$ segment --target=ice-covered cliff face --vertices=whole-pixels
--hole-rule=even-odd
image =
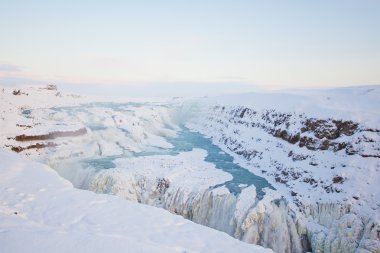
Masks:
[[[303,252],[302,243],[299,235],[306,231],[297,228],[295,216],[288,207],[286,201],[276,192],[270,189],[261,201],[256,198],[256,190],[253,185],[243,189],[241,194],[237,196],[233,194],[225,187],[213,187],[231,179],[231,175],[215,168],[212,164],[204,161],[206,154],[204,150],[194,150],[174,156],[155,156],[120,159],[115,161],[117,168],[110,170],[104,170],[96,174],[89,187],[93,192],[113,194],[131,200],[163,208],[200,224],[208,226],[227,233],[246,242],[257,244],[271,248],[276,252]]]
[[[171,110],[165,106],[156,104],[132,103],[88,103],[80,105],[64,107],[42,108],[21,111],[21,117],[15,122],[22,134],[15,133],[6,138],[4,146],[21,153],[23,155],[37,159],[46,158],[48,163],[77,157],[82,159],[86,158],[128,155],[150,149],[168,148],[172,147],[164,138],[175,136],[178,126],[172,122]]]
[[[273,251],[261,247],[240,242],[225,234],[203,226],[198,225],[163,210],[125,200],[112,196],[74,189],[70,182],[64,180],[48,166],[23,159],[0,148],[0,248],[0,252],[27,252],[31,253],[46,252],[64,253],[68,252],[77,253],[90,252],[94,253],[111,252],[169,253],[192,252],[249,252],[261,253]]]
[[[380,209],[379,189],[377,186],[380,181],[380,144],[379,115],[377,111],[379,88],[352,92],[355,94],[328,94],[327,102],[316,101],[315,97],[289,95],[263,94],[264,99],[258,95],[219,99],[207,99],[185,105],[184,109],[194,108],[198,111],[187,124],[189,128],[202,133],[211,138],[215,144],[234,156],[236,160],[255,173],[266,177],[293,205],[298,217],[306,218],[308,237],[314,252],[349,252],[362,251],[377,252],[380,247],[380,235],[377,215]],[[362,100],[357,108],[342,107],[342,97],[347,105],[346,100]],[[325,99],[322,95],[317,100]],[[315,102],[315,107],[310,106]]]

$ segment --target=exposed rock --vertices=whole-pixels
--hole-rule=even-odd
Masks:
[[[289,134],[286,130],[281,130],[279,129],[275,131],[274,136],[282,139],[292,144],[293,144],[297,143],[300,139],[300,134],[298,133],[294,135]]]
[[[53,84],[48,84],[46,87],[47,90],[52,90],[57,91],[57,85]]]
[[[300,146],[298,147],[306,147],[307,149],[315,151],[315,150],[319,149],[318,141],[317,140],[310,137],[303,136],[300,140],[298,145]]]
[[[17,127],[26,128],[32,128],[32,126],[30,125],[16,124]]]
[[[51,142],[47,142],[49,143],[38,143],[30,145],[25,147],[17,146],[13,146],[12,145],[11,150],[17,153],[19,153],[25,150],[32,149],[39,149],[49,147],[56,147],[57,145],[58,144]]]
[[[55,139],[61,137],[74,137],[86,134],[87,132],[86,128],[80,128],[80,129],[73,131],[57,131],[50,133],[42,135],[22,135],[16,136],[16,141],[29,141],[44,140]]]
[[[327,119],[328,120],[322,119],[307,119],[304,123],[304,127],[300,130],[303,132],[309,132],[307,131],[313,132],[315,136],[319,139],[325,138],[331,140],[339,138],[343,134],[349,136],[353,135],[358,129],[358,124],[351,121],[347,121]]]
[[[157,184],[156,191],[157,189],[160,194],[165,194],[166,190],[170,187],[170,181],[168,179],[164,178],[157,178]]]
[[[13,93],[13,95],[21,95],[21,90],[14,90]]]
[[[333,183],[342,183],[346,180],[342,177],[340,176],[334,176],[333,180],[332,178]]]

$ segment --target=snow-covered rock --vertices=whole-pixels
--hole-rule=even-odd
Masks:
[[[372,251],[380,240],[380,235],[373,236],[367,245],[364,234],[370,234],[365,230],[371,227],[371,233],[376,234],[376,216],[380,209],[380,192],[377,186],[380,181],[380,114],[378,109],[380,105],[380,86],[351,88],[323,91],[284,93],[249,94],[209,98],[187,102],[182,109],[191,116],[186,126],[211,138],[214,143],[235,157],[236,161],[253,172],[266,178],[289,200],[291,209],[295,212],[299,225],[308,230],[308,240],[314,252],[352,252],[365,246]]]

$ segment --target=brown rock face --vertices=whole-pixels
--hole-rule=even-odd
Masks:
[[[12,146],[11,150],[15,152],[19,153],[25,150],[30,149],[39,149],[49,147],[55,147],[58,145],[52,142],[47,142],[49,143],[38,143],[31,145],[30,145],[26,147],[16,146]]]
[[[364,127],[357,122],[347,120],[328,118],[309,118],[304,114],[296,114],[280,112],[273,109],[264,110],[260,113],[252,108],[242,107],[227,109],[225,107],[215,106],[214,111],[225,116],[227,121],[218,120],[217,123],[223,123],[225,128],[232,124],[261,129],[271,135],[294,145],[314,151],[319,150],[337,152],[342,150],[348,155],[359,155],[363,157],[370,157],[379,158],[380,156],[378,148],[373,149],[369,148],[377,143],[377,139],[370,134],[373,133],[379,134],[380,130],[378,129]],[[244,147],[238,147],[242,143],[228,143],[234,145],[234,151],[238,149],[239,155],[250,158],[244,150]],[[300,130],[290,126],[295,125],[301,125]],[[348,135],[353,138],[346,138]],[[235,135],[239,133],[234,131]]]
[[[299,133],[295,135],[291,135],[285,130],[276,130],[274,134],[274,136],[282,139],[292,144],[294,144],[300,141],[300,135]]]
[[[42,135],[20,135],[15,137],[16,141],[29,141],[48,140],[53,139],[61,137],[74,137],[86,134],[87,132],[86,128],[80,128],[80,129],[73,131],[58,131]]]
[[[315,136],[319,139],[325,138],[331,140],[337,139],[343,134],[349,136],[353,135],[358,129],[358,124],[351,121],[333,120],[311,119],[307,119],[304,124],[304,126],[301,130],[301,132],[313,132]]]

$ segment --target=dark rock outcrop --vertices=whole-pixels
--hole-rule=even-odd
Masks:
[[[52,142],[47,142],[49,143],[38,143],[30,145],[25,147],[17,146],[13,146],[12,145],[11,150],[17,153],[19,153],[25,150],[32,149],[38,149],[50,147],[54,147],[58,146],[57,144]]]
[[[46,140],[55,139],[61,137],[74,137],[83,135],[87,133],[87,132],[86,128],[80,128],[80,129],[73,131],[57,131],[46,134],[40,135],[19,135],[15,137],[16,141],[33,141]]]
[[[357,154],[363,157],[379,157],[380,153],[368,154],[361,148],[367,144],[376,142],[365,135],[373,133],[380,134],[380,130],[376,129],[360,127],[359,123],[350,120],[346,120],[327,118],[323,119],[309,118],[304,114],[283,113],[272,109],[264,110],[260,113],[251,108],[243,107],[228,108],[215,106],[213,111],[219,114],[223,114],[228,119],[223,123],[227,129],[230,124],[261,129],[273,136],[281,139],[291,144],[295,144],[302,148],[304,147],[311,151],[323,150],[335,152],[343,150],[348,155],[353,155]],[[252,157],[240,147],[240,143],[236,143],[231,139],[227,141],[234,146],[233,150],[234,152],[247,158]],[[347,142],[347,138],[342,137],[352,137],[352,141]],[[362,136],[354,134],[358,133],[363,133]],[[222,124],[219,119],[214,119]],[[298,129],[293,126],[300,126]]]

